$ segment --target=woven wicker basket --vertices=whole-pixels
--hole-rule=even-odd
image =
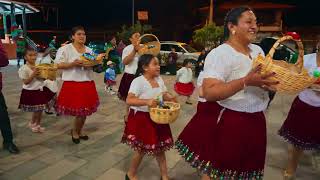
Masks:
[[[179,115],[180,111],[180,104],[178,103],[168,102],[164,102],[165,105],[170,107],[170,109],[154,108],[150,108],[149,112],[152,120],[153,121],[158,124],[168,124],[172,123],[176,121]]]
[[[102,64],[103,58],[99,59],[97,59],[97,56],[93,56],[90,58],[88,58],[83,55],[79,58],[83,61],[83,65],[88,66],[94,66],[100,64]]]
[[[40,64],[36,66],[37,70],[38,68],[40,72],[38,76],[36,77],[40,78],[45,79],[55,80],[57,76],[57,70],[58,70],[56,65],[52,64]]]
[[[284,36],[277,41],[270,50],[270,51],[265,58],[260,55],[255,59],[253,65],[254,67],[261,63],[262,67],[261,74],[273,72],[277,74],[269,79],[280,82],[274,87],[278,92],[295,93],[299,92],[305,89],[314,83],[316,79],[309,75],[308,70],[303,67],[303,61],[304,51],[302,41],[293,39],[293,37],[289,36]],[[276,49],[282,41],[293,40],[297,43],[299,50],[299,55],[296,64],[290,64],[285,61],[274,60],[272,59]]]
[[[140,37],[141,45],[142,47],[138,50],[138,54],[140,55],[147,54],[151,54],[155,56],[157,56],[160,52],[161,45],[159,40],[155,35],[151,34],[144,34],[144,35]]]

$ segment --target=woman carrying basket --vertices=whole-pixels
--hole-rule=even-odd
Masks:
[[[71,132],[72,139],[73,143],[78,144],[80,143],[80,140],[87,140],[90,138],[82,132],[83,127],[88,116],[92,115],[96,111],[99,104],[99,100],[95,84],[93,80],[93,68],[89,65],[85,65],[81,59],[81,56],[85,53],[91,52],[91,49],[85,46],[86,36],[84,28],[80,26],[72,28],[72,37],[73,41],[69,44],[64,46],[62,54],[56,61],[58,64],[58,68],[62,70],[62,76],[63,84],[57,100],[56,108],[56,112],[62,115],[66,115],[75,116],[75,118]],[[105,54],[101,54],[100,58]]]
[[[128,94],[129,89],[132,82],[135,77],[135,74],[137,70],[138,64],[139,55],[137,53],[140,48],[140,34],[138,33],[134,33],[130,38],[130,40],[132,44],[125,47],[122,53],[122,61],[125,66],[125,68],[123,76],[121,80],[118,92],[118,96],[120,100],[126,101]],[[127,106],[126,109],[126,115],[124,116],[124,120],[127,121],[128,112],[129,110],[129,106]]]
[[[256,19],[255,15],[249,7],[239,7],[233,9],[226,15],[224,27],[226,42],[213,50],[207,56],[204,67],[203,96],[208,102],[213,102],[217,101],[217,104],[211,105],[206,105],[211,111],[204,111],[209,112],[207,125],[202,121],[191,121],[180,135],[176,144],[176,146],[182,156],[190,163],[192,167],[198,168],[203,174],[202,179],[262,179],[264,167],[266,150],[266,122],[263,112],[267,107],[269,98],[266,89],[278,82],[267,80],[275,73],[270,73],[263,75],[259,73],[261,66],[259,65],[252,70],[252,59],[263,53],[261,48],[251,43],[256,37],[257,29]]]
[[[135,151],[133,155],[129,170],[126,176],[125,180],[137,180],[137,170],[144,156],[147,155],[155,156],[159,164],[162,180],[168,180],[167,166],[166,162],[165,151],[169,150],[173,145],[173,140],[169,124],[157,124],[151,120],[149,112],[149,107],[156,107],[159,102],[155,101],[157,96],[162,96],[164,101],[176,101],[174,97],[167,93],[167,89],[160,75],[160,68],[158,59],[152,55],[145,54],[140,57],[138,67],[136,74],[137,78],[132,81],[126,102],[130,107],[128,119],[121,142],[127,144]]]
[[[320,116],[320,88],[317,90],[307,89],[301,92],[295,99],[292,105],[286,120],[279,131],[279,135],[289,142],[290,146],[288,153],[288,159],[289,161],[286,169],[284,173],[284,178],[289,180],[290,179],[294,179],[299,160],[304,150],[320,150],[320,134],[319,132],[320,122],[318,117]],[[316,53],[310,54],[304,56],[304,66],[312,75],[316,71],[320,72],[320,54],[319,50],[320,46],[320,40],[316,48],[318,49]]]

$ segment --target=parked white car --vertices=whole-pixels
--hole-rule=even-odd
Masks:
[[[161,65],[166,65],[166,62],[168,62],[168,56],[171,51],[172,48],[175,48],[176,52],[178,55],[177,66],[181,65],[185,59],[190,59],[194,60],[194,64],[195,64],[200,54],[200,53],[190,46],[188,44],[179,42],[171,41],[162,41],[161,44],[160,57],[160,61]]]

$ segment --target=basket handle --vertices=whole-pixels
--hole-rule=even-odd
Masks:
[[[143,35],[138,39],[143,40],[141,39],[147,36],[151,36],[155,38],[158,42],[160,42],[158,38],[156,38],[158,37],[152,34],[145,34]]]
[[[303,44],[301,40],[297,40],[295,39],[291,36],[285,36],[277,40],[273,46],[270,50],[266,57],[270,57],[265,59],[267,60],[271,60],[274,54],[276,49],[280,44],[280,43],[288,40],[292,40],[295,41],[298,46],[299,55],[298,56],[297,62],[295,63],[295,67],[296,66],[300,69],[304,68],[303,67],[303,63],[304,49]]]

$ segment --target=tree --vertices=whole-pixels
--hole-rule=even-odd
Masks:
[[[150,33],[152,29],[152,26],[150,25],[144,25],[137,21],[137,23],[130,27],[128,27],[125,25],[122,26],[122,31],[119,33],[117,33],[118,38],[124,41],[125,44],[130,44],[129,39],[132,33],[135,32],[139,32],[141,34]]]
[[[211,23],[206,25],[200,29],[194,31],[193,40],[196,44],[198,44],[204,48],[213,48],[217,45],[218,45],[222,38],[223,34],[223,27],[221,26],[217,26],[213,23]]]

